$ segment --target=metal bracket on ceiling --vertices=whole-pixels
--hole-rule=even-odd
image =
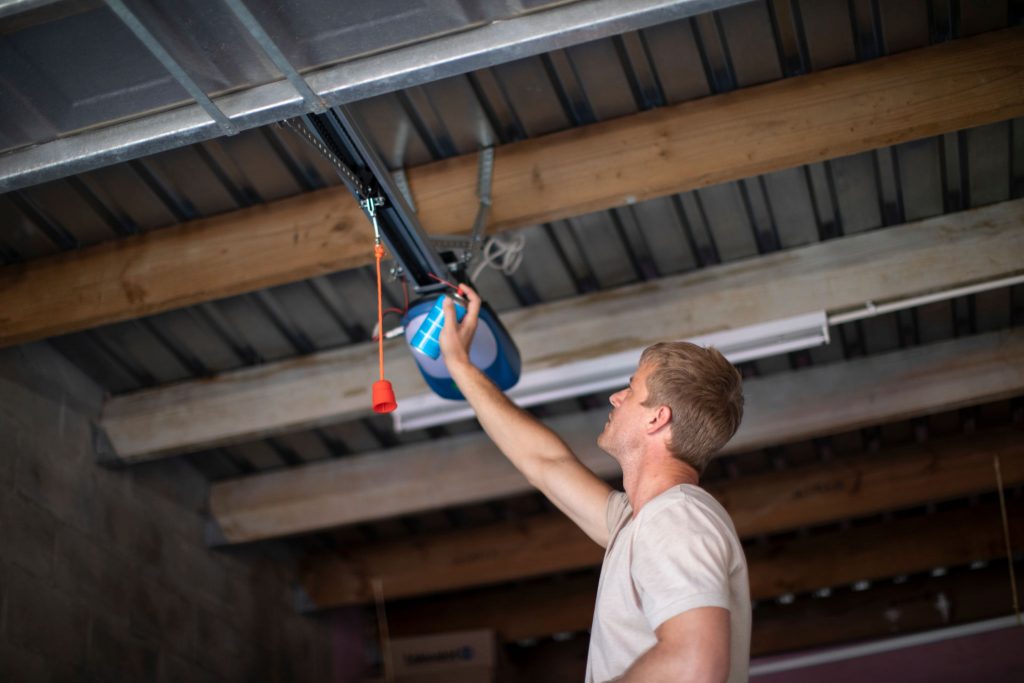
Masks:
[[[419,223],[415,212],[409,205],[400,187],[364,134],[352,113],[342,105],[320,114],[282,122],[316,148],[337,170],[344,183],[355,196],[382,241],[400,266],[400,270],[415,291],[422,294],[444,290],[445,285],[437,280],[451,269],[436,251]]]
[[[309,110],[318,114],[326,111],[329,107],[322,97],[315,93],[306,80],[302,77],[291,63],[284,55],[260,23],[244,4],[241,0],[222,0],[228,7],[250,35],[301,96]]]
[[[209,115],[225,135],[235,135],[238,131],[237,126],[213,101],[144,24],[135,13],[130,10],[122,0],[104,0],[110,9],[167,71]],[[301,97],[310,111],[321,113],[328,109],[327,103],[315,92],[284,55],[257,19],[240,0],[222,0],[265,54],[281,72]]]
[[[464,250],[461,261],[466,264],[479,252],[483,244],[483,234],[490,208],[492,204],[492,192],[494,159],[495,149],[489,146],[481,149],[478,157],[477,194],[479,205],[470,236],[462,238],[456,237],[432,237],[431,239],[435,246],[443,248]]]
[[[492,202],[492,186],[495,149],[491,146],[481,150],[478,163],[478,183],[477,194],[479,201],[479,208],[473,225],[472,239],[474,246],[478,246],[482,240],[483,231]]]
[[[358,200],[374,227],[376,239],[385,243],[397,262],[389,271],[393,279],[404,275],[418,293],[436,291],[443,287],[431,275],[439,275],[449,270],[461,271],[482,250],[484,229],[492,202],[494,147],[483,148],[478,156],[477,193],[479,205],[470,236],[465,238],[451,237],[434,238],[426,235],[419,223],[404,172],[390,172],[367,140],[350,113],[342,106],[319,116],[287,120],[281,123],[302,137],[333,165],[345,184]],[[438,249],[462,250],[455,264],[448,265],[436,251]]]
[[[411,192],[406,174],[403,169],[399,169],[392,172],[392,176],[398,188],[407,202],[409,206],[414,212],[418,211],[415,205],[414,199]]]
[[[105,0],[108,7],[159,62],[166,70],[210,116],[224,135],[235,135],[239,130],[228,116],[216,105],[206,93],[187,73],[133,12],[120,0]]]

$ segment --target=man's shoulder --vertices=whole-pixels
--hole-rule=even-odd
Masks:
[[[638,517],[638,521],[644,524],[686,521],[697,525],[710,524],[735,534],[733,523],[727,511],[711,494],[698,486],[687,484],[682,484],[666,491],[645,505]]]
[[[637,516],[634,531],[634,542],[652,561],[663,562],[669,556],[690,558],[695,552],[714,559],[713,566],[719,566],[731,573],[746,567],[741,543],[731,519],[725,509],[710,494],[696,486],[683,485],[667,492],[646,505]]]

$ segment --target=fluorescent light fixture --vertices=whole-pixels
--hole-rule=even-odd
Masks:
[[[625,387],[637,366],[643,347],[595,358],[567,363],[555,367],[524,372],[517,385],[505,393],[519,406],[524,407]],[[702,346],[714,346],[734,364],[827,344],[829,340],[828,318],[824,310],[798,316],[690,338],[686,340]],[[450,401],[431,394],[403,397],[393,415],[395,431],[404,431],[441,425],[473,417],[474,413],[465,401]]]

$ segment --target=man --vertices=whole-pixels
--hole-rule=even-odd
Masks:
[[[462,286],[469,301],[463,323],[457,323],[452,300],[445,300],[446,323],[439,341],[449,371],[491,439],[524,476],[597,543],[606,549],[599,585],[587,667],[586,683],[684,681],[743,681],[747,679],[751,617],[746,562],[732,522],[722,507],[696,484],[709,459],[734,435],[743,413],[739,373],[716,351],[681,342],[656,344],[645,351],[628,387],[611,396],[612,410],[597,443],[621,465],[625,492],[616,492],[584,466],[557,435],[505,397],[487,377],[469,362],[468,351],[476,327],[481,300],[471,288]]]

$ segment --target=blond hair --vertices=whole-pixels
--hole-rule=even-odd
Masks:
[[[642,404],[648,407],[666,405],[672,410],[671,433],[667,447],[673,455],[702,473],[716,453],[725,445],[738,429],[743,415],[743,398],[740,372],[715,348],[704,348],[688,342],[660,342],[645,349],[640,360],[641,365],[649,362],[654,368],[647,378],[648,399]]]

